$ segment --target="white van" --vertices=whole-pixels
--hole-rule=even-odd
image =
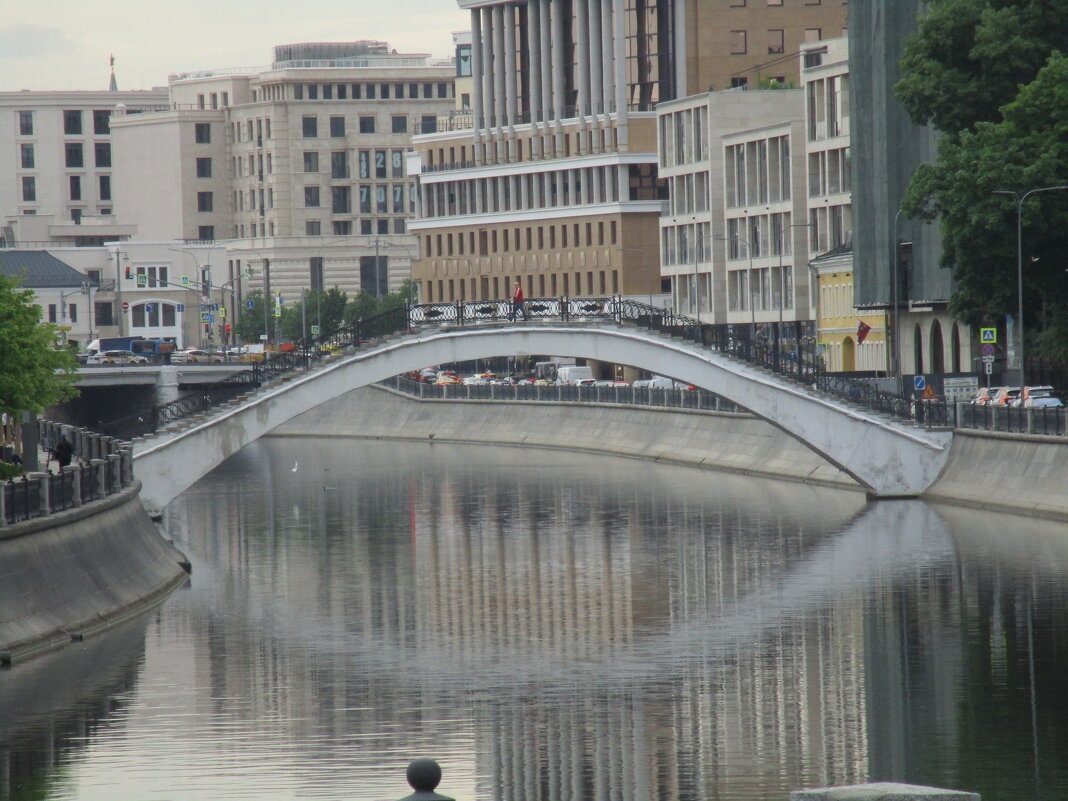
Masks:
[[[589,366],[566,365],[558,367],[556,381],[556,385],[575,385],[584,379],[593,379],[592,370]]]

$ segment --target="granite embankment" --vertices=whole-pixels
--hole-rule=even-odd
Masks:
[[[140,483],[136,482],[116,494],[69,510],[0,528],[0,663],[24,658],[97,632],[137,614],[159,602],[188,579],[184,557],[160,535],[139,500]]]
[[[271,433],[283,436],[344,436],[535,447],[594,452],[815,483],[859,491],[855,481],[799,442],[759,419],[739,414],[589,404],[422,400],[378,386],[357,390],[294,419]],[[925,497],[937,501],[1052,518],[1068,518],[1068,438],[1014,435],[958,430],[947,466]]]

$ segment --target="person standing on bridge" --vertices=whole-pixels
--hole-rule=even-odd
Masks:
[[[527,321],[528,317],[525,308],[523,291],[520,282],[516,280],[512,298],[512,311],[510,317],[511,322],[516,320],[517,313],[522,313],[523,319]]]
[[[58,463],[61,469],[70,465],[73,453],[73,449],[71,444],[65,435],[61,435],[57,444],[52,450],[52,456]]]

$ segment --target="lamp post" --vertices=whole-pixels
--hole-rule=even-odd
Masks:
[[[411,252],[407,246],[387,239],[384,240],[376,236],[370,241],[366,243],[367,248],[374,247],[375,251],[375,279],[376,289],[385,291],[376,292],[376,296],[383,296],[388,293],[388,254],[387,257],[387,271],[385,287],[379,287],[378,273],[380,253],[380,246],[384,245],[387,249],[393,247],[398,247],[404,250],[409,259],[410,263],[413,259]]]
[[[900,282],[898,277],[899,261],[898,225],[903,209],[899,208],[894,216],[891,250],[892,285],[891,289],[892,315],[892,323],[888,320],[888,332],[891,337],[890,357],[891,361],[891,370],[895,378],[898,397],[903,396],[903,388],[901,384],[900,355],[900,344],[898,318]]]
[[[1025,364],[1023,318],[1023,271],[1022,248],[1022,208],[1025,200],[1030,196],[1037,193],[1064,190],[1068,189],[1068,185],[1058,185],[1054,186],[1035,188],[1022,193],[1014,190],[994,190],[993,194],[1000,194],[1012,196],[1017,202],[1017,262],[1018,306],[1017,324],[1019,345],[1018,345],[1020,397],[1022,401],[1025,384]]]

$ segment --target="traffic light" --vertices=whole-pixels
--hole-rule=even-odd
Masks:
[[[231,325],[226,323],[225,328],[225,333],[230,335],[231,331]]]
[[[131,267],[127,266],[126,268],[125,266],[125,278],[128,280],[132,278],[133,276]]]

